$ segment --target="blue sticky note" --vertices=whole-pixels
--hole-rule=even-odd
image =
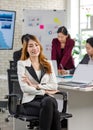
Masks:
[[[70,75],[59,75],[56,77],[61,78],[72,78],[74,76]]]
[[[70,75],[67,75],[63,76],[63,78],[72,78],[74,76]]]

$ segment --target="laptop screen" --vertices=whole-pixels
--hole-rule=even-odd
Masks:
[[[93,81],[93,65],[85,64],[79,64],[76,69],[73,76],[72,81],[74,82],[78,82],[89,83]]]
[[[57,63],[57,61],[56,60],[52,60],[53,68],[54,66],[55,75],[58,76]]]

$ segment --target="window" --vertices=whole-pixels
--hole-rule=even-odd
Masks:
[[[93,17],[93,0],[89,0],[85,2],[85,0],[80,0],[80,29],[91,29],[91,26],[92,22],[91,21],[91,17]]]
[[[92,36],[93,36],[93,0],[87,0],[89,1],[81,0],[80,1],[80,29],[81,35],[80,33],[81,37],[81,56],[83,56],[86,52],[85,45],[87,37],[88,38]]]

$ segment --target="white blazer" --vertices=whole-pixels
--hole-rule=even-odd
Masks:
[[[44,68],[42,68],[41,73],[41,77],[39,80],[34,69],[31,64],[31,61],[29,57],[28,59],[24,61],[20,60],[18,61],[17,68],[18,68],[17,70],[18,78],[21,89],[23,92],[23,96],[22,103],[25,103],[30,101],[34,99],[35,95],[44,95],[45,93],[46,88],[48,90],[57,90],[58,87],[57,82],[56,76],[54,72],[54,67],[53,69],[52,61],[48,61],[51,63],[52,71],[52,72],[53,73],[49,74],[46,73]],[[22,78],[24,75],[24,74],[28,76],[31,81],[32,82],[39,85],[40,89],[41,90],[37,90],[37,89],[33,87],[28,85],[28,84],[23,82],[22,79]]]

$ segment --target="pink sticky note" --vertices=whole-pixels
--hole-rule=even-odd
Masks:
[[[44,29],[44,25],[40,25],[40,29]]]

